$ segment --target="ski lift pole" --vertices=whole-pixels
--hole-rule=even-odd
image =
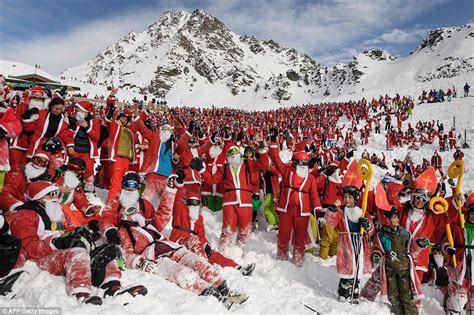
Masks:
[[[358,162],[357,169],[357,173],[365,182],[365,189],[362,198],[362,216],[364,218],[367,207],[368,199],[368,195],[373,175],[373,169],[372,165],[369,160],[362,159]],[[364,228],[361,226],[357,244],[358,244],[357,248],[356,271],[352,287],[351,294],[351,304],[354,300],[355,288],[357,284],[359,272],[360,264],[360,256],[361,248],[363,245],[363,238]]]

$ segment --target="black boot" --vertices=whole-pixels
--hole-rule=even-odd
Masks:
[[[92,296],[88,293],[78,293],[74,295],[79,301],[86,304],[101,305],[102,303],[102,299],[98,296]]]
[[[133,296],[134,297],[138,295],[142,295],[143,296],[147,294],[148,292],[147,288],[142,285],[138,285],[134,286],[124,289],[122,289],[120,281],[114,280],[106,283],[101,286],[101,288],[105,290],[104,294],[104,298],[108,296],[123,295],[121,294],[127,293]]]
[[[25,271],[18,271],[14,273],[5,277],[5,278],[0,279],[0,296],[5,296],[12,292],[15,285],[16,284],[18,284],[20,278],[26,277],[27,273],[28,275],[29,273]]]
[[[255,269],[256,264],[255,263],[251,263],[244,267],[240,266],[238,269],[243,276],[251,276],[253,273]]]
[[[120,250],[117,245],[111,244],[104,244],[91,251],[90,255],[91,273],[92,286],[98,287],[104,280],[105,278],[105,273],[106,265],[111,261],[121,256]]]

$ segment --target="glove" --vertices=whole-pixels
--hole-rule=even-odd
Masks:
[[[396,253],[393,251],[391,251],[387,254],[389,254],[389,256],[392,261],[397,261],[399,260]]]
[[[373,253],[371,259],[373,264],[375,265],[379,264],[381,259],[381,255],[378,253]]]
[[[273,142],[276,142],[277,141],[277,137],[278,131],[276,128],[270,128],[269,133],[270,140]]]
[[[245,134],[242,130],[241,132],[239,132],[236,138],[237,143],[238,142],[242,141],[243,137],[244,139]]]
[[[224,135],[225,139],[230,139],[231,135],[231,128],[227,126],[224,129]]]
[[[196,122],[193,120],[189,123],[188,129],[187,127],[187,131],[191,134],[193,134],[194,131],[196,126]]]
[[[180,185],[184,183],[185,175],[185,173],[183,169],[178,169],[176,172],[176,174],[177,176],[175,180],[177,184],[181,184]]]
[[[456,251],[456,249],[452,246],[447,246],[446,249],[445,248],[447,254],[451,256],[455,255]]]
[[[89,220],[88,227],[89,229],[94,232],[98,232],[99,230],[99,224],[98,220],[91,220],[90,222]]]
[[[175,174],[170,175],[167,179],[167,183],[166,181],[167,187],[168,187],[172,189],[176,188],[176,180],[178,176]]]
[[[422,248],[423,248],[427,247],[430,243],[430,240],[426,237],[422,238],[420,238],[416,239],[416,243]]]
[[[320,217],[316,219],[318,220],[317,221],[319,226],[322,227],[325,225],[326,225],[326,219],[324,217]]]
[[[316,166],[317,160],[318,159],[315,155],[315,157],[311,158],[308,164],[310,170],[311,169],[314,167],[315,164]]]
[[[349,159],[353,157],[354,155],[354,150],[352,150],[350,151],[346,154],[347,155],[345,156]]]
[[[203,161],[199,158],[196,157],[192,159],[190,163],[190,167],[195,170],[199,172],[204,168]]]
[[[367,219],[368,218],[363,217],[359,218],[359,223],[365,230],[369,230],[371,228],[371,224],[369,220]]]
[[[89,241],[85,238],[80,236],[81,235],[74,235],[74,233],[68,233],[58,237],[52,239],[52,244],[58,249],[67,249],[77,247],[84,248],[89,250],[91,245]]]
[[[156,272],[158,268],[156,263],[150,260],[148,260],[144,258],[140,258],[140,259],[136,265],[135,268],[142,271],[149,273],[154,273]]]
[[[215,137],[216,137],[218,132],[216,131],[214,131],[211,136],[210,139],[211,143],[215,143]]]
[[[328,208],[328,210],[334,213],[337,211],[337,207],[334,205],[330,205]]]
[[[105,236],[108,242],[109,243],[117,245],[120,245],[121,243],[121,241],[118,235],[117,229],[113,228],[114,229],[109,229],[105,234]]]

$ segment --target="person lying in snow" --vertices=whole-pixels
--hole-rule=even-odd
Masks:
[[[162,232],[164,225],[159,213],[172,211],[168,202],[162,202],[166,199],[174,201],[176,193],[174,177],[170,178],[167,183],[167,187],[163,193],[159,208],[155,211],[151,203],[141,197],[139,191],[141,184],[140,177],[135,172],[127,172],[122,179],[122,189],[118,198],[109,203],[102,218],[101,229],[110,241],[121,244],[124,252],[126,267],[158,275],[169,281],[174,283],[183,288],[201,295],[212,295],[229,307],[234,303],[244,303],[248,297],[244,294],[238,294],[232,293],[223,277],[212,266],[206,259],[194,253],[177,243],[170,241]]]

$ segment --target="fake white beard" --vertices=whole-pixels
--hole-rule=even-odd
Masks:
[[[214,159],[219,156],[222,152],[222,150],[221,146],[215,145],[213,145],[209,150],[209,156],[213,159]]]
[[[80,182],[80,181],[75,173],[71,171],[66,171],[64,177],[64,182],[66,186],[67,187],[73,189],[77,188],[79,186]]]
[[[433,257],[438,268],[442,267],[444,264],[444,259],[443,255],[433,255]]]
[[[75,117],[77,121],[81,122],[85,121],[86,115],[86,113],[81,111],[79,111],[77,112]]]
[[[168,130],[161,130],[160,133],[160,140],[161,142],[165,142],[169,140],[171,136],[171,132]]]
[[[43,101],[36,99],[31,99],[29,105],[29,109],[36,108],[38,108],[40,110],[44,109],[45,107],[44,101]]]
[[[189,215],[192,222],[196,222],[198,220],[200,212],[200,206],[188,206],[189,210]]]
[[[425,209],[418,209],[413,207],[409,212],[409,217],[410,221],[415,222],[416,222],[420,221],[423,217],[425,211],[423,210]]]
[[[238,153],[237,155],[233,156],[227,158],[227,161],[232,167],[237,168],[241,165],[242,161],[241,162],[241,157]]]
[[[27,179],[30,180],[35,178],[43,174],[46,170],[46,168],[44,167],[39,167],[35,166],[32,162],[28,162],[25,166],[25,168],[24,172]]]
[[[296,174],[301,177],[304,178],[306,178],[309,172],[309,167],[307,166],[298,166],[300,165],[296,166]]]
[[[338,168],[335,172],[328,177],[329,181],[336,183],[342,183],[342,179],[340,174],[340,170]]]
[[[193,157],[199,157],[198,150],[196,148],[192,147],[190,150]]]
[[[138,190],[130,191],[123,189],[122,189],[120,194],[119,197],[119,201],[121,205],[125,208],[136,207],[140,196]]]
[[[360,218],[362,217],[362,209],[356,206],[352,208],[346,207],[344,209],[346,214],[349,220],[354,223],[358,223]]]
[[[63,211],[60,205],[57,200],[46,200],[45,203],[45,209],[46,213],[50,219],[51,221],[58,222],[63,222],[64,220],[64,216]]]

